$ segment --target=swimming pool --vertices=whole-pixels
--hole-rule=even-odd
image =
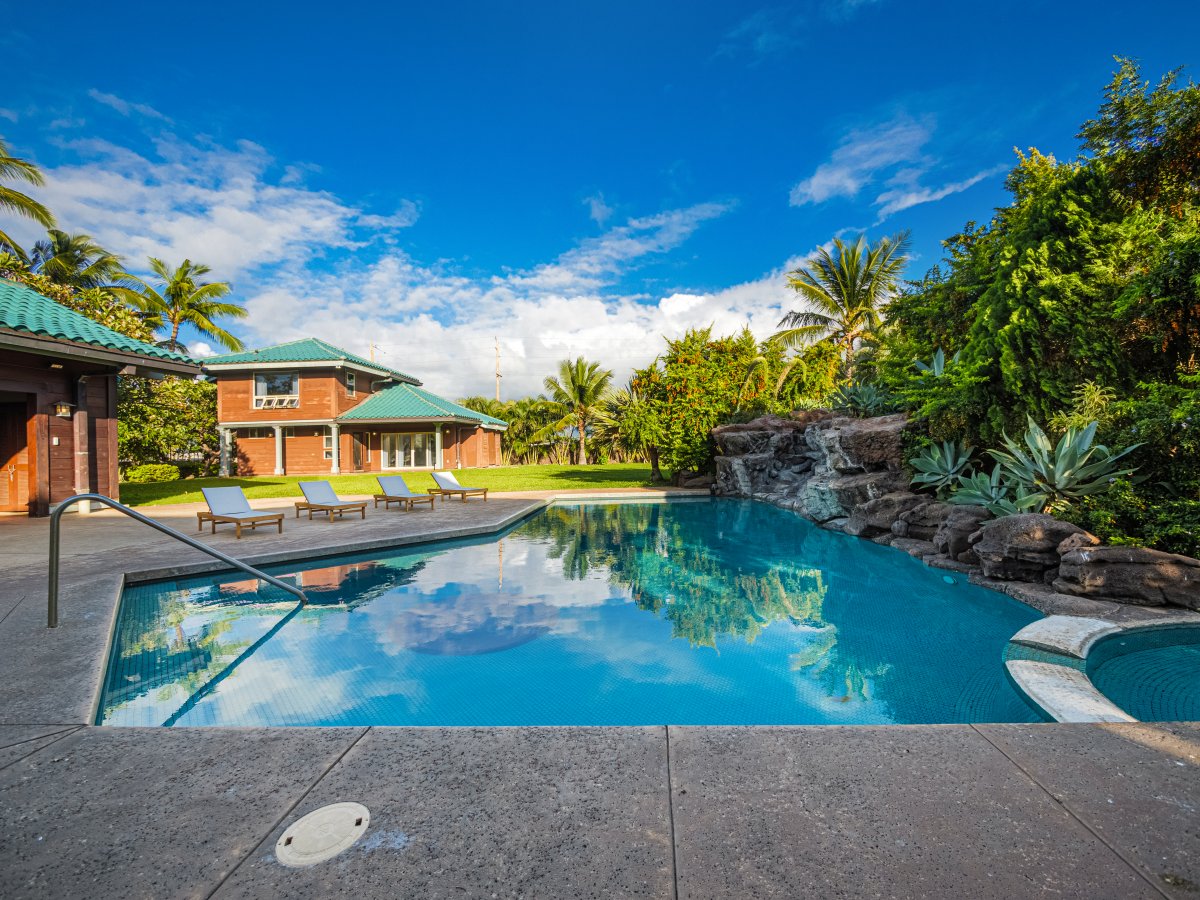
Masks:
[[[1126,712],[1140,721],[1200,721],[1200,627],[1177,627],[1127,631],[1101,639],[1088,653],[1086,671],[1095,687]]]
[[[97,718],[108,725],[397,725],[444,726],[1021,722],[1040,720],[1007,680],[1001,658],[1007,639],[1040,614],[1010,598],[975,586],[886,547],[817,528],[793,513],[751,501],[708,499],[687,502],[555,504],[498,535],[270,567],[270,573],[295,579],[311,599],[303,608],[282,591],[229,574],[130,586],[123,595]]]

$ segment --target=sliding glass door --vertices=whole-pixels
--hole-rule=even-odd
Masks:
[[[436,433],[383,433],[382,438],[382,466],[386,469],[417,468],[436,468]]]

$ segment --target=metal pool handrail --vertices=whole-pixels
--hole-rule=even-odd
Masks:
[[[48,627],[53,628],[58,626],[58,601],[61,515],[71,506],[82,501],[95,501],[116,510],[228,565],[240,570],[298,597],[302,606],[307,602],[306,594],[294,586],[267,574],[235,558],[212,548],[176,530],[140,513],[104,495],[93,493],[73,495],[61,503],[51,515],[50,530],[48,595]]]

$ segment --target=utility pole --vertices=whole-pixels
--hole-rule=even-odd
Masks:
[[[497,336],[495,339],[495,356],[496,360],[495,365],[495,398],[498,403],[501,399],[500,388],[500,379],[502,378],[500,364],[500,349]]]

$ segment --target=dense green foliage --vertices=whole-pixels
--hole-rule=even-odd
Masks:
[[[123,469],[168,461],[192,474],[202,475],[215,474],[219,463],[216,385],[210,382],[169,377],[159,380],[140,378],[121,378],[118,387],[118,458]]]
[[[144,464],[129,469],[125,474],[123,479],[126,483],[135,484],[166,483],[178,480],[181,474],[178,467],[168,464]]]
[[[1091,480],[1088,493],[1044,489],[1055,465],[1053,450],[1045,454],[1043,472],[1022,489],[1012,465],[1003,474],[1015,490],[1044,495],[1049,505],[1110,541],[1137,542],[1196,554],[1200,549],[1200,474],[1187,418],[1197,406],[1200,336],[1200,86],[1179,84],[1174,72],[1151,89],[1132,62],[1122,61],[1096,118],[1082,125],[1080,158],[1062,162],[1033,150],[1021,157],[1006,181],[1013,200],[982,226],[972,223],[944,243],[946,258],[887,306],[887,322],[860,360],[860,375],[896,395],[933,440],[962,440],[981,447],[1001,448],[1006,433],[1025,431],[1027,419],[1050,424],[1054,441],[1097,422],[1094,438],[1098,446],[1125,447],[1141,443],[1121,464]],[[1134,480],[1119,473],[1137,467]],[[1098,450],[1084,469],[1105,454]],[[981,479],[971,490],[988,488]]]

